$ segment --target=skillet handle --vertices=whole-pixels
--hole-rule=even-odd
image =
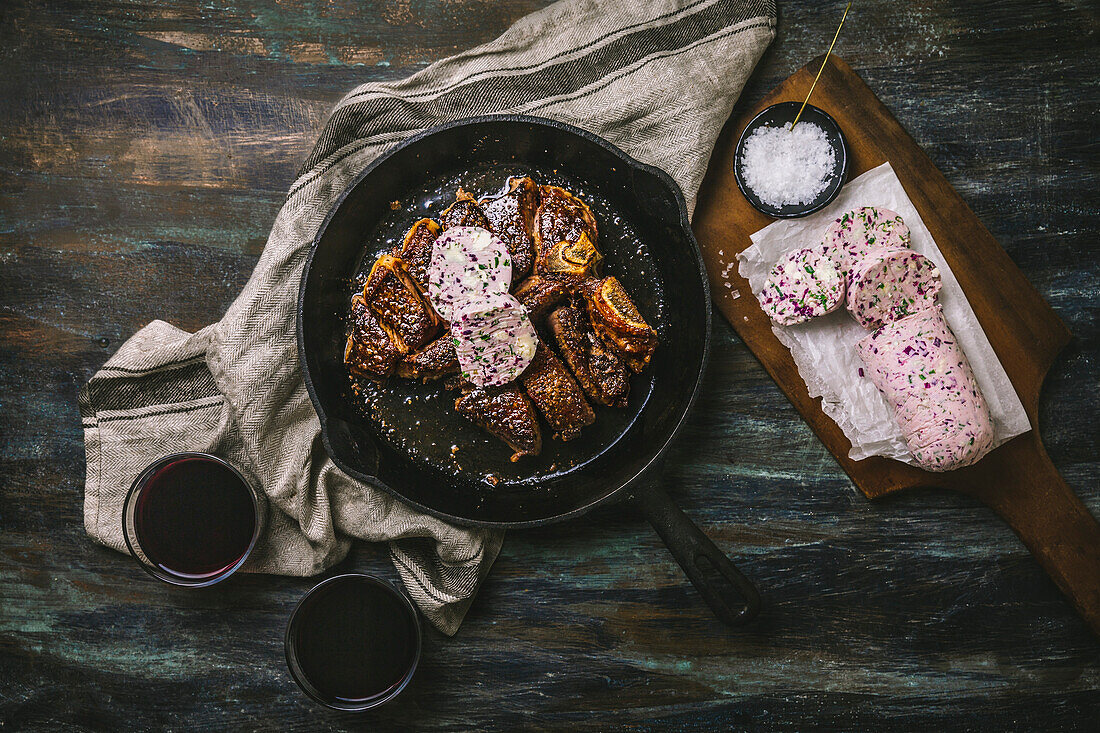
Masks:
[[[671,499],[666,491],[654,481],[649,481],[635,490],[633,496],[636,503],[672,553],[692,583],[718,618],[729,626],[743,625],[754,619],[760,610],[761,600],[757,589]]]

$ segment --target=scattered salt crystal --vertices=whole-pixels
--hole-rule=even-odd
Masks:
[[[822,129],[811,122],[802,122],[794,128],[788,123],[781,128],[766,126],[759,127],[746,139],[740,162],[743,180],[762,202],[773,207],[810,203],[825,190],[836,161],[834,151]]]

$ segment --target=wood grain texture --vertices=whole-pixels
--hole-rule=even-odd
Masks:
[[[1100,714],[1100,645],[1018,540],[975,499],[940,490],[866,501],[732,330],[718,321],[706,390],[665,471],[680,503],[763,589],[767,606],[759,625],[729,632],[712,617],[642,518],[616,507],[559,527],[513,534],[457,637],[427,633],[423,663],[410,689],[392,705],[359,719],[318,709],[295,689],[282,661],[282,634],[287,614],[310,580],[245,576],[209,593],[184,593],[152,583],[127,558],[89,543],[81,525],[83,452],[75,392],[123,339],[157,316],[192,330],[218,318],[249,275],[283,196],[331,104],[359,80],[399,77],[458,49],[490,39],[542,1],[421,0],[402,3],[71,0],[0,5],[0,377],[0,719],[5,729],[460,730],[473,729],[949,729],[1090,730]],[[1039,402],[1038,424],[1053,463],[1093,513],[1100,513],[1100,450],[1095,423],[1100,394],[1100,264],[1096,250],[1100,186],[1095,130],[1100,94],[1096,8],[1088,2],[865,0],[855,5],[836,48],[894,113],[1076,337],[1052,367]],[[843,3],[781,2],[779,35],[744,92],[735,117],[822,50]],[[383,548],[360,545],[341,566],[395,578]]]
[[[698,200],[693,225],[705,258],[715,300],[722,313],[856,485],[867,497],[874,498],[905,489],[929,487],[949,488],[976,497],[1009,523],[1100,638],[1100,525],[1068,487],[1049,460],[1038,431],[1033,430],[998,448],[975,465],[940,474],[883,458],[856,461],[849,458],[850,443],[837,424],[822,411],[820,398],[811,398],[791,354],[773,333],[771,321],[738,271],[738,255],[751,245],[750,236],[775,220],[755,210],[737,188],[732,163],[736,143],[752,119],[771,105],[805,99],[814,83],[814,103],[834,118],[847,137],[850,175],[853,179],[888,161],[958,280],[1033,423],[1037,425],[1040,391],[1050,365],[1072,337],[1067,328],[932,163],[880,101],[844,60],[834,55],[826,66],[822,55],[789,77],[756,105],[730,121],[716,149]]]

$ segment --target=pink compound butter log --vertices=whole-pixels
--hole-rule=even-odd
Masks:
[[[931,471],[948,471],[975,463],[992,448],[994,433],[990,412],[965,355],[948,325],[941,308],[936,305],[882,327],[858,343],[857,350],[868,370],[867,374],[892,406],[907,445],[921,467]]]
[[[869,252],[854,266],[847,290],[847,309],[863,327],[872,330],[922,310],[932,307],[941,288],[941,280],[938,268],[931,260],[906,247],[889,247]]]

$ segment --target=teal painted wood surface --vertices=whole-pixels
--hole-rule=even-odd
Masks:
[[[733,632],[717,624],[643,520],[618,506],[559,527],[512,534],[460,633],[453,640],[428,631],[421,670],[396,703],[359,719],[319,709],[295,689],[282,660],[282,633],[288,612],[311,580],[245,576],[210,592],[188,594],[153,583],[127,558],[89,543],[82,529],[83,449],[75,393],[120,342],[154,317],[194,330],[216,319],[245,282],[290,182],[331,105],[358,81],[401,77],[436,59],[494,37],[542,0],[500,3],[481,0],[129,2],[6,2],[0,10],[0,481],[0,725],[5,729],[461,730],[470,729],[951,729],[1090,730],[1100,718],[1100,645],[1004,524],[975,502],[949,493],[914,493],[871,504],[861,497],[725,322],[717,321],[706,391],[665,472],[681,504],[761,586],[768,606],[758,626]],[[1096,131],[1100,94],[1096,9],[1089,3],[864,1],[856,4],[837,48],[901,120],[1077,336],[1050,374],[1039,426],[1055,464],[1095,514],[1100,514],[1100,448],[1096,423],[1100,391],[1100,260],[1097,247],[1100,176]],[[821,50],[841,3],[781,2],[780,30],[741,100],[747,106]],[[340,567],[395,577],[382,548],[361,544]]]

